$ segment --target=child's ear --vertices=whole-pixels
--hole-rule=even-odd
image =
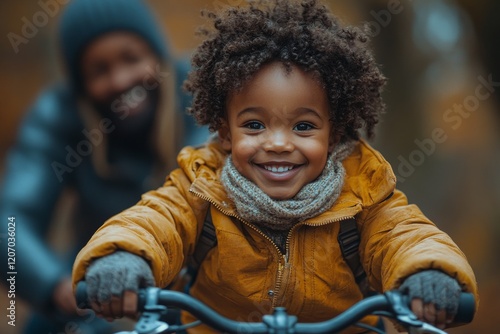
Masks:
[[[231,151],[231,146],[232,148],[231,141],[231,135],[227,121],[224,120],[218,131],[218,133],[219,139],[223,149],[229,152]]]
[[[332,153],[336,145],[340,142],[340,138],[341,138],[340,134],[336,133],[332,133],[330,136],[329,141],[328,152],[329,154]]]

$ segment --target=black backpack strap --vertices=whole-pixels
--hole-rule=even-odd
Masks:
[[[215,247],[217,243],[217,239],[212,219],[211,212],[211,206],[209,206],[207,211],[201,232],[194,251],[188,263],[191,271],[196,272],[200,266],[206,256],[211,249]]]
[[[338,241],[344,259],[350,268],[354,275],[356,282],[360,288],[361,291],[366,298],[370,293],[367,277],[361,262],[359,253],[360,237],[355,218],[340,221],[340,230],[338,236]]]
[[[177,278],[168,288],[172,290],[188,293],[196,278],[199,268],[209,251],[216,246],[217,240],[214,226],[212,220],[211,211],[211,207],[209,205],[205,218],[200,235],[198,238],[193,254],[188,258],[186,266],[182,269]]]

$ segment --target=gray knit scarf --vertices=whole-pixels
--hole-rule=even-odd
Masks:
[[[245,221],[252,223],[269,233],[282,235],[298,222],[318,215],[329,209],[337,199],[342,189],[345,172],[342,162],[352,151],[355,142],[351,142],[337,145],[334,150],[329,156],[325,167],[322,173],[317,179],[303,187],[293,198],[285,200],[274,200],[266,194],[255,184],[240,174],[233,164],[231,154],[227,158],[221,174],[221,181],[227,192],[230,199],[234,201],[237,212]],[[271,235],[272,240],[276,239]]]

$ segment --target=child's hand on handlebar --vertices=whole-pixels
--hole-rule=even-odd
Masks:
[[[155,281],[151,270],[147,262],[142,258],[134,254],[122,251],[118,251],[110,255],[98,259],[91,263],[87,271],[85,278],[87,285],[87,294],[93,310],[98,314],[109,320],[120,318],[124,316],[135,318],[137,314],[137,292],[139,288],[154,286]]]
[[[461,290],[457,281],[448,275],[438,270],[427,270],[415,274],[408,277],[400,287],[399,290],[410,297],[411,301],[411,309],[419,319],[442,329],[452,322],[457,312]]]

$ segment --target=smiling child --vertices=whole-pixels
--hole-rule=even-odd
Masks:
[[[201,148],[186,147],[178,156],[179,168],[169,175],[163,187],[145,194],[137,205],[107,221],[79,254],[74,267],[74,283],[86,279],[94,311],[111,318],[136,314],[136,291],[140,286],[155,285],[164,287],[173,281],[194,251],[207,213],[212,217],[218,242],[202,262],[189,293],[228,318],[256,321],[275,307],[284,306],[302,322],[322,321],[335,316],[364,297],[341,253],[338,238],[341,221],[355,218],[360,235],[359,255],[371,289],[380,292],[399,288],[413,299],[412,308],[419,317],[442,328],[452,323],[461,290],[477,293],[474,275],[465,257],[448,235],[441,231],[414,205],[409,205],[404,194],[395,188],[396,180],[389,163],[361,137],[363,131],[370,137],[384,107],[381,91],[385,81],[366,45],[367,38],[361,31],[341,25],[325,6],[314,0],[294,1],[275,1],[249,4],[210,16],[216,23],[193,57],[193,70],[185,86],[195,96],[191,112],[198,122],[209,126],[218,136]],[[205,326],[189,330],[194,333],[209,331]],[[187,314],[183,314],[184,323],[193,319]],[[373,326],[376,319],[368,318],[367,322]],[[352,329],[353,334],[363,329]]]

